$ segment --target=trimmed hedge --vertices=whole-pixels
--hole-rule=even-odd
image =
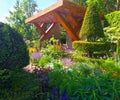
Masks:
[[[27,47],[24,41],[23,42],[23,38],[14,30],[8,25],[0,22],[0,69],[16,69],[16,68],[18,69],[23,67],[29,64],[29,54],[27,50]]]
[[[72,45],[75,50],[79,50],[85,52],[89,52],[87,51],[94,52],[102,52],[107,53],[111,51],[115,51],[116,49],[116,44],[115,43],[105,42],[94,42],[80,41],[74,41]]]

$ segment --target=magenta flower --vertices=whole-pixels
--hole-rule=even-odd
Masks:
[[[33,59],[37,59],[41,57],[42,55],[42,54],[38,52],[33,52],[35,53],[31,53],[33,54],[31,55]]]

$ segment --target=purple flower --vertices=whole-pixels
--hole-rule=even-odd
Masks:
[[[62,95],[61,100],[68,100],[67,96],[67,92],[65,90]]]
[[[52,94],[55,96],[59,96],[60,94],[60,88],[58,87],[54,87],[52,90]]]
[[[72,59],[67,58],[63,58],[62,60],[65,65],[70,65],[76,63],[71,60]]]
[[[33,59],[37,59],[41,57],[42,55],[42,54],[38,52],[33,52],[35,53],[31,53],[33,54],[31,55]]]
[[[75,50],[68,48],[66,51],[69,53],[73,52]]]

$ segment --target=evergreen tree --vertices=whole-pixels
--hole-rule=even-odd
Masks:
[[[79,36],[81,37],[79,38],[87,39],[87,41],[97,41],[98,39],[103,37],[104,35],[103,30],[100,19],[98,12],[95,5],[93,4],[95,3],[91,3],[88,7],[86,12],[84,20],[82,26]]]

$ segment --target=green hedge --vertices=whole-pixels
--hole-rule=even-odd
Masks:
[[[108,42],[94,42],[80,41],[74,41],[72,45],[75,50],[79,50],[85,52],[89,51],[94,52],[106,52],[106,53],[110,51],[115,51],[116,49],[116,44]]]
[[[29,54],[27,50],[27,47],[24,41],[23,42],[23,38],[13,29],[8,25],[0,22],[0,69],[16,69],[21,68],[29,64]]]

